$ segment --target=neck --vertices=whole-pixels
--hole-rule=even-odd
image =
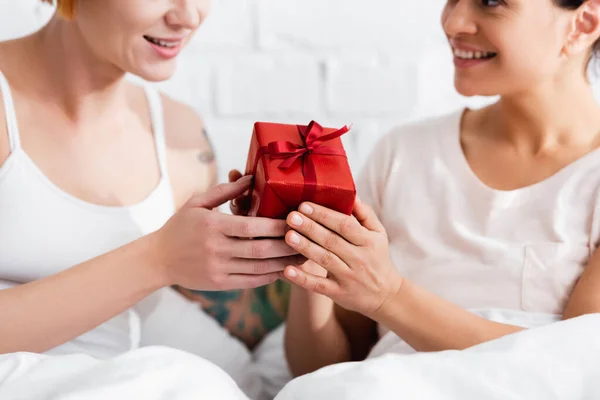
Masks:
[[[542,84],[527,92],[502,97],[498,103],[490,109],[493,129],[506,139],[535,153],[554,146],[560,143],[573,143],[588,144],[596,138],[599,132],[600,122],[600,110],[592,89],[584,74],[565,74],[558,79]]]
[[[32,94],[51,101],[63,109],[74,123],[82,123],[95,120],[100,116],[116,112],[123,104],[125,98],[122,94],[125,87],[125,72],[94,54],[85,41],[76,24],[55,16],[45,27],[31,37],[30,42],[30,49],[35,55],[36,61],[30,66],[36,70],[31,75],[34,81],[26,84],[25,90],[32,90]]]

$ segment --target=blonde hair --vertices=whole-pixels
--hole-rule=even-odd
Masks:
[[[57,6],[58,11],[61,16],[67,19],[72,19],[75,14],[75,4],[76,0],[56,0]],[[40,0],[49,4],[53,4],[56,2],[53,0]]]

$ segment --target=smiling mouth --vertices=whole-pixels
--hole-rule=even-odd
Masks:
[[[493,58],[497,56],[497,53],[490,52],[476,51],[466,51],[457,49],[453,49],[454,56],[460,59],[467,60],[475,60],[482,59],[484,60]]]
[[[149,42],[155,45],[160,46],[166,48],[173,48],[178,46],[181,42],[180,40],[171,41],[163,40],[151,37],[151,36],[144,35],[143,37]]]

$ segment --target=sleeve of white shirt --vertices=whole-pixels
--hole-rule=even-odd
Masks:
[[[356,181],[357,193],[361,201],[371,206],[380,220],[382,216],[382,208],[386,190],[386,186],[392,169],[393,157],[396,152],[394,148],[393,131],[382,137],[376,144],[370,153]]]

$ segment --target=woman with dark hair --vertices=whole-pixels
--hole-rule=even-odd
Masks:
[[[600,38],[600,0],[448,0],[441,21],[454,57],[456,90],[465,96],[499,96],[498,102],[479,109],[464,109],[393,130],[377,144],[358,183],[361,200],[356,203],[354,216],[348,217],[314,204],[304,204],[288,217],[287,243],[313,262],[285,269],[285,277],[294,284],[287,323],[286,346],[289,365],[296,376],[336,363],[364,359],[384,332],[392,331],[415,351],[462,349],[522,330],[524,326],[492,321],[470,310],[497,309],[528,315],[535,313],[566,319],[600,311],[600,132],[600,111],[587,72]]]

